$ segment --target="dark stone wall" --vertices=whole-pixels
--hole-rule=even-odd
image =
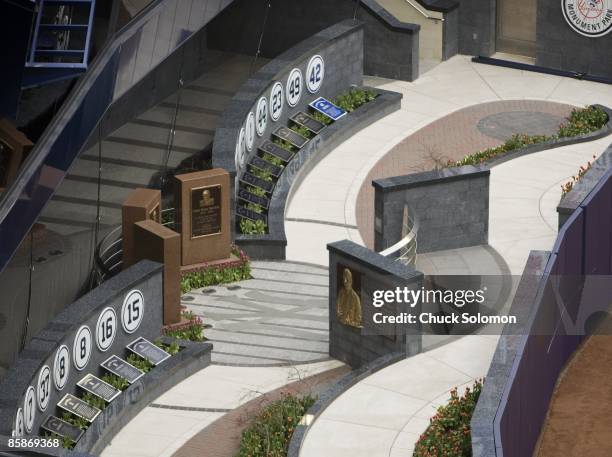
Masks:
[[[418,25],[401,23],[383,8],[374,0],[362,0],[358,9],[354,0],[293,0],[272,2],[268,11],[268,0],[237,0],[210,24],[208,37],[210,48],[250,55],[256,55],[262,31],[264,31],[261,47],[261,55],[268,58],[273,58],[288,48],[318,32],[342,20],[356,18],[365,24],[365,74],[412,81],[418,77]]]
[[[101,363],[113,354],[125,357],[125,346],[140,336],[153,340],[160,336],[163,322],[162,283],[163,265],[145,260],[129,268],[106,282],[66,308],[29,342],[0,385],[0,434],[10,435],[13,428],[17,409],[23,406],[24,395],[29,386],[36,388],[39,372],[44,365],[48,365],[52,374],[56,351],[62,344],[68,346],[70,357],[69,376],[65,386],[61,391],[56,388],[52,378],[48,408],[43,414],[37,407],[31,436],[38,436],[41,422],[49,414],[58,414],[56,404],[66,393],[77,394],[76,382],[89,372],[97,376],[102,376]],[[143,319],[138,329],[132,334],[125,332],[121,323],[121,309],[127,293],[135,289],[141,290],[144,298],[144,306]],[[111,347],[103,353],[96,345],[96,334],[97,320],[100,314],[107,307],[111,307],[116,311],[117,325],[115,337]],[[74,366],[72,348],[76,333],[83,324],[89,326],[92,334],[92,352],[86,367],[81,372]]]
[[[560,2],[556,0],[538,0],[537,9],[537,45],[536,64],[541,66],[570,71],[587,73],[593,75],[612,78],[612,32],[604,36],[593,38],[584,36],[574,31],[564,19]]]
[[[422,273],[352,242],[348,240],[328,244],[329,256],[329,324],[330,356],[346,363],[354,368],[358,368],[383,356],[395,353],[403,353],[407,356],[417,355],[422,349],[422,334],[414,325],[408,334],[404,324],[373,325],[373,313],[382,312],[386,315],[395,315],[402,312],[418,315],[420,311],[420,303],[413,309],[404,303],[395,306],[389,305],[379,308],[373,307],[372,298],[374,290],[393,290],[397,287],[413,289],[419,289],[423,283]],[[336,313],[336,301],[338,294],[338,265],[349,268],[353,273],[360,275],[360,296],[362,309],[363,329],[344,325],[338,319]]]
[[[415,219],[418,224],[418,252],[427,252],[486,244],[488,239],[489,191],[489,169],[484,167],[465,166],[383,179],[372,181],[375,188],[375,250],[380,251],[398,242],[401,238],[404,208],[407,204],[409,217]]]
[[[443,31],[443,36],[442,59],[446,60],[455,55],[459,52],[459,9],[454,9],[444,14]]]
[[[489,56],[495,52],[496,20],[496,0],[461,0],[459,10],[459,53],[469,55],[474,55]]]

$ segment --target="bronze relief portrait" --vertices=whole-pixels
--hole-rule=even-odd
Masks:
[[[348,268],[338,265],[338,281],[336,305],[336,314],[338,319],[342,324],[358,328],[362,328],[362,308],[360,296],[360,277],[359,273],[354,273]]]

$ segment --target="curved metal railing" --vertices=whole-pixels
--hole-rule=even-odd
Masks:
[[[123,265],[122,230],[122,226],[118,225],[109,232],[100,242],[96,247],[94,258],[94,280],[96,286],[117,274],[121,271]],[[162,225],[168,227],[173,227],[175,222],[173,218],[169,218],[163,217],[174,212],[175,208],[167,208],[161,211],[162,220],[167,219]]]
[[[408,4],[424,17],[427,19],[437,22],[444,22],[444,18],[437,17],[433,16],[430,15],[427,10],[422,7],[411,0],[405,0]]]
[[[402,232],[402,237],[398,242],[391,246],[380,252],[380,254],[386,257],[397,255],[395,260],[408,265],[415,266],[417,258],[418,238],[417,240],[418,230],[418,221],[410,217],[409,218],[407,206],[404,210]]]

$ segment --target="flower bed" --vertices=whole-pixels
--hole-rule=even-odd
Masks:
[[[469,165],[478,165],[505,153],[523,148],[535,144],[583,135],[600,130],[608,121],[608,115],[601,107],[589,106],[582,109],[573,109],[566,122],[560,125],[556,134],[551,136],[535,135],[515,134],[503,144],[493,148],[489,148],[469,155],[458,161],[449,161],[446,167],[455,167]]]
[[[576,183],[578,183],[584,176],[592,167],[592,162],[590,161],[585,165],[580,167],[580,168],[576,176],[572,176],[571,180],[567,182],[561,186],[562,194],[562,198],[571,191]],[[593,154],[592,158],[594,159],[597,157]]]
[[[243,432],[237,457],[286,457],[290,440],[296,427],[308,409],[316,401],[312,396],[297,397],[293,395],[285,395],[279,400],[271,404],[255,417],[251,425]]]
[[[437,412],[430,420],[430,424],[426,430],[420,437],[415,446],[413,457],[467,457],[472,455],[471,435],[470,422],[484,383],[480,380],[475,382],[472,388],[467,388],[463,396],[459,397],[456,388],[451,391],[451,397],[448,403],[438,408]]]
[[[186,293],[194,289],[244,280],[250,279],[251,275],[250,260],[246,253],[236,246],[232,245],[231,253],[236,256],[237,260],[225,263],[223,266],[208,266],[195,271],[184,273],[181,278],[181,289],[182,293]]]

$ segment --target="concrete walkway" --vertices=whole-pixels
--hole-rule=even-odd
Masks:
[[[456,56],[439,65],[414,82],[374,79],[366,80],[367,84],[403,93],[402,108],[368,127],[350,138],[314,167],[296,191],[286,210],[287,259],[324,265],[328,265],[327,243],[347,238],[359,244],[365,244],[357,229],[356,208],[357,196],[367,175],[379,160],[406,137],[439,118],[457,110],[476,104],[494,101],[527,99],[553,101],[582,107],[588,104],[599,103],[612,107],[612,86],[518,70],[472,63],[469,56]],[[576,172],[572,170],[568,176]]]
[[[323,264],[327,262],[325,243],[347,237],[364,244],[356,228],[355,205],[358,192],[370,169],[400,140],[435,119],[459,108],[492,100],[534,98],[584,106],[591,103],[612,104],[612,88],[597,84],[474,64],[466,57],[458,56],[439,66],[416,83],[388,82],[381,87],[404,92],[403,109],[375,123],[340,146],[315,168],[302,183],[288,209],[287,216],[294,219],[318,219],[318,224],[288,223],[288,256]],[[497,343],[498,336],[471,335],[392,365],[363,380],[336,399],[317,419],[306,436],[300,453],[300,457],[395,457],[411,455],[416,441],[426,428],[437,407],[446,402],[453,387],[465,388],[486,374]],[[551,248],[557,233],[556,207],[561,195],[560,186],[576,173],[579,167],[604,151],[612,140],[610,136],[597,141],[539,152],[510,161],[493,168],[490,183],[491,189],[489,231],[490,244],[505,260],[512,274],[520,275],[530,250]],[[313,192],[320,196],[328,196],[326,205],[312,205]]]
[[[312,364],[280,367],[239,367],[212,365],[186,379],[161,396],[141,412],[116,435],[111,444],[102,452],[101,457],[170,457],[191,438],[226,413],[235,409],[253,399],[300,379],[342,366],[341,362],[333,361]],[[206,456],[204,448],[201,455]]]

